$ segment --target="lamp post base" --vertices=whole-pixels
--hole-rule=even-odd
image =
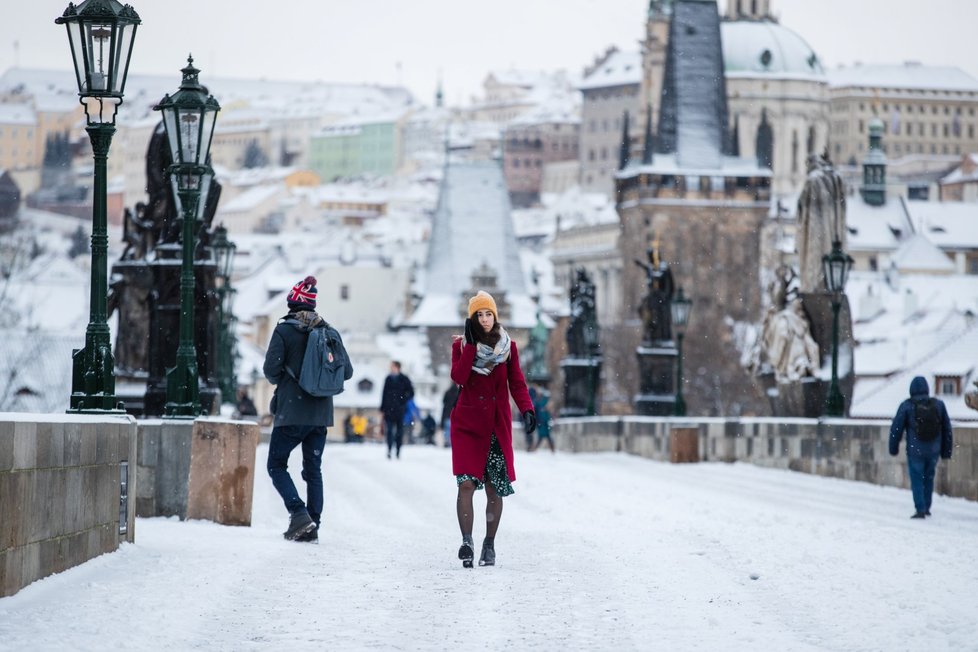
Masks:
[[[192,349],[188,352],[181,346],[177,354],[176,366],[167,371],[166,385],[167,389],[167,401],[164,412],[166,417],[179,418],[195,418],[200,415],[199,385],[195,355]]]
[[[100,342],[97,334],[89,333],[85,348],[73,350],[72,394],[70,395],[68,413],[108,412],[124,414],[123,406],[115,394],[115,380],[113,372],[113,359],[108,339],[108,332],[105,332],[105,342]]]

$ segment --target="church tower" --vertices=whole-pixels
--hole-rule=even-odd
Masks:
[[[874,118],[869,125],[869,150],[863,162],[863,184],[859,191],[866,203],[873,206],[883,206],[886,202],[886,176],[887,158],[882,149],[882,136],[884,129],[884,123],[878,118]]]
[[[642,60],[643,74],[640,93],[640,108],[637,124],[645,124],[647,120],[646,112],[652,108],[652,125],[658,125],[658,109],[665,72],[666,54],[669,36],[669,28],[674,6],[673,0],[650,0],[648,9],[646,25],[646,34],[642,50]]]
[[[770,207],[771,168],[759,166],[753,157],[733,157],[720,34],[721,17],[716,0],[676,0],[668,5],[670,30],[665,46],[665,67],[660,95],[652,110],[659,110],[656,130],[641,118],[632,131],[644,129],[649,151],[627,160],[616,176],[617,210],[621,226],[618,249],[621,257],[622,322],[607,324],[608,356],[618,356],[616,392],[645,397],[642,382],[649,376],[629,353],[641,345],[641,336],[631,324],[649,290],[647,276],[636,262],[644,259],[649,241],[659,241],[658,249],[687,296],[692,296],[697,318],[688,325],[686,338],[699,344],[683,353],[687,364],[710,382],[685,385],[684,392],[691,414],[728,413],[732,410],[757,413],[766,409],[765,401],[740,363],[733,339],[729,324],[757,322],[761,314],[760,282],[760,232]]]

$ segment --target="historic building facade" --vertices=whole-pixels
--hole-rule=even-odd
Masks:
[[[614,175],[618,166],[618,153],[621,137],[623,116],[627,112],[634,121],[640,112],[640,95],[642,74],[642,62],[639,53],[624,52],[611,48],[587,69],[579,89],[582,93],[580,141],[580,187],[587,192],[600,192],[613,197],[614,189]]]
[[[830,153],[834,161],[855,166],[866,154],[870,122],[875,118],[883,120],[886,139],[885,151],[890,158],[912,156],[961,156],[978,150],[978,81],[958,68],[925,65],[910,62],[896,65],[859,65],[831,70],[828,74],[830,102],[831,138]]]

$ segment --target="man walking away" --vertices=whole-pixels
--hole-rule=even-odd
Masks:
[[[390,460],[392,451],[396,451],[396,457],[400,458],[400,451],[403,441],[403,423],[406,412],[407,402],[414,397],[413,385],[408,377],[401,373],[401,364],[397,361],[392,361],[390,366],[391,372],[386,378],[382,395],[382,402],[380,409],[383,414],[387,443],[387,456]]]
[[[950,420],[944,403],[940,400],[929,396],[929,387],[925,377],[917,376],[910,383],[910,397],[901,403],[893,420],[889,436],[889,453],[894,456],[898,455],[900,442],[905,431],[907,436],[906,452],[915,512],[911,518],[920,519],[930,516],[934,480],[938,458],[951,459],[953,447],[953,440]]]
[[[290,515],[290,523],[283,536],[289,540],[317,542],[323,504],[322,456],[328,427],[333,426],[333,401],[331,396],[319,397],[308,394],[299,384],[307,340],[314,329],[327,328],[327,323],[315,312],[317,291],[315,277],[308,276],[293,287],[287,298],[288,314],[279,321],[270,339],[263,367],[264,375],[276,388],[272,401],[274,421],[270,442],[267,466],[268,472]],[[306,502],[301,499],[287,468],[290,453],[300,444],[302,448],[302,476],[307,488]],[[343,374],[349,380],[354,372],[348,359]]]

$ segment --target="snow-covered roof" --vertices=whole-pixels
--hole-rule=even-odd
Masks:
[[[435,214],[425,271],[426,285],[423,301],[407,323],[414,326],[456,324],[461,303],[465,293],[472,291],[472,275],[480,266],[487,265],[497,273],[497,287],[506,292],[506,298],[514,308],[514,316],[509,321],[510,325],[524,326],[524,303],[532,304],[526,294],[507,190],[500,166],[495,162],[467,162],[450,164],[447,168]]]
[[[891,199],[881,206],[868,205],[857,196],[852,196],[847,203],[846,219],[848,231],[846,247],[851,251],[893,251],[899,246],[900,238],[904,238],[913,231],[906,203],[901,199]]]
[[[800,35],[778,23],[766,20],[739,20],[721,22],[721,37],[724,59],[725,75],[732,76],[812,79],[825,82],[825,72],[814,50]]]
[[[260,205],[276,195],[284,192],[284,185],[280,184],[266,184],[251,187],[229,201],[220,203],[217,214],[224,215],[232,213],[245,212],[249,211]]]
[[[978,325],[973,324],[970,328],[953,336],[932,340],[933,348],[924,352],[916,360],[909,360],[903,371],[884,381],[864,384],[857,381],[854,391],[851,413],[853,417],[874,418],[892,417],[903,400],[909,397],[909,385],[914,376],[922,376],[928,380],[932,395],[936,395],[935,378],[939,375],[957,376],[963,380],[963,390],[967,390],[978,376]],[[962,396],[937,395],[945,404],[952,420],[978,420],[978,412],[967,407]],[[860,354],[858,348],[856,357],[857,361]]]
[[[642,61],[641,54],[636,51],[619,51],[613,53],[599,66],[586,75],[578,87],[582,91],[619,86],[640,84],[642,76]]]
[[[954,272],[955,267],[951,260],[932,242],[924,235],[917,233],[903,240],[891,257],[892,264],[901,272],[917,272],[949,274]]]
[[[718,167],[701,167],[697,165],[682,166],[676,154],[668,154],[654,153],[652,164],[644,165],[632,159],[626,169],[616,172],[616,178],[628,178],[643,174],[708,176],[729,177],[772,177],[772,172],[770,168],[758,166],[756,159],[727,156],[718,156]]]
[[[531,88],[547,81],[551,73],[543,71],[509,69],[500,71],[491,71],[488,75],[486,81],[492,80],[501,85]]]
[[[201,75],[201,81],[229,113],[247,108],[262,109],[267,120],[275,120],[286,117],[364,115],[376,114],[415,105],[414,98],[406,88],[359,84],[213,77],[205,69]],[[154,114],[152,108],[165,94],[175,92],[180,80],[179,72],[175,70],[173,75],[155,75],[131,74],[127,77],[125,101],[119,111],[135,118]],[[25,94],[36,95],[58,93],[64,91],[70,94],[77,87],[74,73],[69,70],[46,70],[19,68],[10,68],[0,76],[0,92],[21,88]],[[77,105],[77,94],[72,101]]]
[[[978,181],[978,153],[966,154],[966,161],[962,159],[962,164],[957,167],[951,172],[940,179],[941,185]],[[964,167],[965,162],[969,163],[971,168],[971,172],[965,172]]]
[[[5,125],[31,126],[37,124],[37,119],[33,107],[27,104],[15,103],[0,103],[0,124]]]
[[[957,67],[925,65],[913,62],[909,62],[902,64],[860,64],[832,69],[827,72],[830,88],[855,87],[968,92],[978,92],[978,80]]]
[[[978,249],[978,203],[952,202],[908,202],[908,206],[919,231],[926,235],[927,239],[944,250],[966,249]]]

